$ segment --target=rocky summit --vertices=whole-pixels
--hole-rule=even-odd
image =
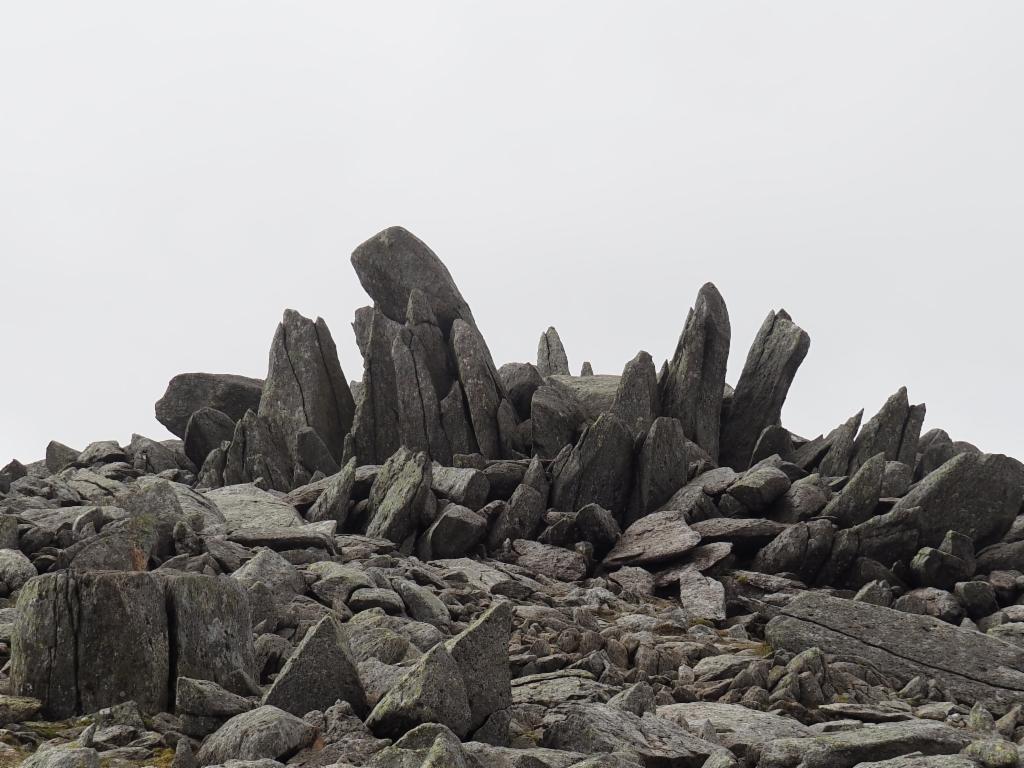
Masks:
[[[787,393],[810,348],[810,337],[784,309],[772,309],[754,338],[737,381],[725,381],[732,340],[727,303],[711,283],[699,289],[672,356],[660,367],[642,350],[616,375],[598,374],[584,361],[577,377],[556,328],[542,330],[536,362],[496,363],[472,311],[447,268],[427,245],[404,229],[392,227],[357,247],[351,265],[373,304],[355,311],[353,327],[363,366],[340,359],[328,324],[288,309],[272,338],[265,379],[213,373],[181,373],[156,404],[156,416],[178,439],[99,440],[81,449],[51,442],[38,462],[11,461],[0,474],[0,765],[33,768],[275,768],[284,765],[318,768],[951,768],[1024,766],[1024,464],[923,427],[925,409],[900,388],[884,403],[810,437],[793,434],[780,422]]]

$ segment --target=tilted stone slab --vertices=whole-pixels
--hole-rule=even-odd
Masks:
[[[917,675],[938,679],[957,698],[969,704],[980,701],[994,711],[1004,711],[1024,699],[1024,650],[978,632],[965,630],[931,617],[906,613],[873,605],[831,597],[820,593],[808,592],[791,601],[766,627],[766,639],[774,648],[799,652],[815,646],[840,659],[867,663],[902,685]]]

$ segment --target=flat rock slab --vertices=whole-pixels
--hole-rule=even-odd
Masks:
[[[971,736],[963,731],[933,721],[916,720],[903,723],[869,726],[852,730],[799,739],[776,739],[766,745],[757,764],[759,768],[852,768],[871,760],[884,760],[918,752],[924,755],[954,755],[971,742]]]
[[[604,564],[608,568],[629,565],[644,565],[674,561],[692,550],[701,542],[701,536],[683,520],[680,512],[670,510],[649,514],[627,528],[615,546],[605,559]]]
[[[206,497],[214,502],[223,515],[229,532],[247,529],[283,528],[304,525],[305,521],[294,507],[281,498],[250,484],[241,484],[221,488],[207,492]]]
[[[710,722],[721,744],[732,751],[743,755],[750,747],[780,738],[799,738],[810,737],[813,732],[806,726],[790,718],[758,711],[736,704],[703,701],[659,706],[656,715],[682,725],[687,725],[692,729],[698,729],[706,722]]]
[[[831,597],[821,593],[808,592],[791,601],[766,627],[766,639],[774,648],[798,652],[816,646],[841,659],[866,663],[903,685],[917,675],[939,679],[959,700],[972,704],[978,700],[995,711],[1005,711],[1024,698],[1024,650],[978,632],[965,630],[931,617],[909,614],[873,605]]]

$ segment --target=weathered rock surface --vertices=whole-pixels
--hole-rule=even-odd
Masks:
[[[184,438],[189,418],[196,412],[204,408],[211,408],[224,413],[236,422],[249,410],[258,411],[264,381],[230,374],[184,373],[172,378],[163,397],[155,404],[156,419],[177,437]]]

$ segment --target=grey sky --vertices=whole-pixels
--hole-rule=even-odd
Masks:
[[[714,280],[728,303],[734,328],[730,380],[734,383],[757,327],[770,308],[785,307],[813,339],[782,416],[787,427],[810,436],[828,430],[863,406],[870,416],[900,384],[929,406],[927,423],[989,450],[1024,456],[1021,256],[1024,244],[1024,4],[1017,2],[517,2],[32,2],[0,3],[0,329],[5,353],[0,398],[0,461],[39,459],[50,438],[81,448],[91,440],[166,436],[152,409],[171,375],[191,369],[264,376],[272,333],[285,306],[325,318],[335,333],[347,377],[359,378],[362,368],[349,325],[354,309],[368,302],[347,260],[354,246],[386,226],[400,223],[429,243],[451,269],[499,363],[534,359],[538,334],[551,323],[559,328],[574,371],[588,358],[598,372],[615,373],[642,347],[660,361],[670,354],[699,286]]]

